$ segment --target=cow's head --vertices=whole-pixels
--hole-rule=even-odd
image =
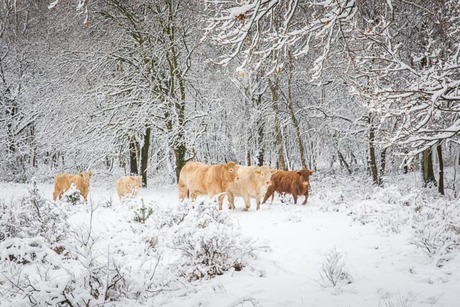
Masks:
[[[297,174],[298,174],[302,177],[303,181],[304,181],[308,182],[309,180],[309,176],[313,174],[315,172],[312,170],[307,169],[303,169],[297,172]]]
[[[83,171],[85,172],[81,172],[80,175],[82,176],[85,183],[89,184],[90,181],[92,176],[93,175],[91,171]]]
[[[132,176],[134,180],[135,186],[137,187],[141,187],[142,183],[142,176]]]
[[[239,165],[232,161],[229,162],[223,165],[225,170],[226,170],[224,176],[226,180],[226,181],[231,182],[237,181],[239,180],[238,173]]]
[[[272,182],[271,183],[272,170],[265,166],[260,166],[262,167],[257,167],[255,170],[255,174],[257,175],[260,180],[261,183],[267,186],[269,186]]]

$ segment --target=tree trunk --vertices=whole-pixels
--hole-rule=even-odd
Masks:
[[[146,130],[144,138],[144,143],[141,150],[141,167],[142,185],[143,187],[147,187],[147,172],[149,157],[150,140],[151,136],[151,129],[149,126]]]
[[[438,190],[441,195],[443,195],[445,194],[444,187],[444,170],[442,152],[442,146],[440,142],[437,146],[437,151],[439,166],[439,176],[438,180],[439,184],[438,186]]]
[[[283,149],[283,140],[281,132],[280,114],[279,105],[279,79],[275,76],[275,82],[272,82],[271,79],[268,80],[272,95],[273,106],[274,112],[275,137],[275,146],[277,157],[277,168],[283,170],[287,170],[286,165]]]
[[[138,175],[139,173],[138,167],[139,155],[139,144],[136,140],[134,136],[132,136],[129,145],[130,170],[130,175]]]
[[[387,148],[384,148],[380,153],[380,164],[379,181],[379,186],[383,186],[383,177],[385,173],[386,167],[386,154]]]
[[[338,149],[337,151],[339,159],[341,165],[345,167],[345,168],[346,169],[351,176],[352,172],[352,171],[349,165],[344,158],[342,154]]]
[[[429,148],[424,151],[423,152],[423,156],[422,160],[421,165],[422,174],[424,182],[424,187],[430,187],[432,183],[433,185],[437,186],[437,183],[434,175],[434,171],[432,157],[432,152],[431,148]]]
[[[176,174],[176,178],[177,182],[179,181],[179,177],[181,169],[182,169],[186,162],[185,160],[186,146],[183,144],[178,146],[174,149],[175,158],[176,170],[175,168]]]
[[[264,156],[265,152],[264,143],[264,136],[265,124],[264,117],[262,114],[261,109],[262,99],[262,95],[258,95],[257,100],[256,98],[256,103],[259,114],[258,120],[257,123],[257,147],[258,145],[257,152],[257,165],[260,166],[264,165]]]
[[[296,141],[299,152],[299,157],[301,166],[304,170],[307,168],[305,156],[305,151],[301,135],[300,129],[300,125],[295,113],[293,105],[292,92],[292,85],[293,67],[291,51],[289,51],[289,64],[288,91],[287,104],[289,112],[295,133]]]
[[[379,185],[379,179],[377,165],[376,161],[375,144],[375,129],[371,121],[370,117],[368,118],[370,127],[369,132],[369,163],[371,174],[373,180],[373,184],[375,185]]]

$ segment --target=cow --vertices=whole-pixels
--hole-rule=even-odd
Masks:
[[[71,174],[63,173],[55,175],[54,185],[53,200],[55,201],[61,198],[64,192],[68,190],[73,182],[86,202],[89,190],[90,182],[92,175],[92,171],[85,171],[78,174]]]
[[[225,164],[213,165],[208,165],[200,162],[188,161],[183,167],[180,172],[178,185],[179,193],[179,198],[182,202],[186,198],[195,200],[197,196],[206,195],[211,198],[214,196],[218,195],[219,203],[219,209],[222,209],[222,202],[229,184],[234,181],[238,180],[237,172],[238,172],[239,165],[232,161]]]
[[[268,187],[266,192],[262,203],[265,203],[268,198],[271,197],[273,202],[274,192],[292,194],[294,199],[294,203],[297,203],[298,196],[304,195],[306,200],[301,204],[305,205],[308,199],[310,186],[309,177],[314,171],[307,169],[303,169],[299,171],[283,171],[281,170],[274,173],[271,178],[272,184]]]
[[[142,177],[140,176],[121,176],[116,182],[116,188],[117,194],[120,199],[125,197],[128,198],[133,198],[137,195],[142,184]]]
[[[226,193],[228,198],[230,209],[235,209],[234,200],[235,197],[242,197],[245,204],[243,211],[248,211],[251,205],[250,198],[254,198],[257,206],[256,209],[259,210],[262,196],[267,192],[267,188],[271,183],[270,179],[272,175],[271,171],[268,167],[264,166],[259,167],[255,166],[240,166],[238,170],[238,176],[239,180],[236,182],[229,183]]]

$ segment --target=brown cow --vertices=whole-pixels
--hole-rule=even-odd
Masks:
[[[74,183],[76,187],[85,200],[86,202],[88,196],[90,181],[92,176],[92,172],[86,171],[79,174],[72,174],[62,173],[55,176],[54,185],[53,200],[60,199],[63,193],[69,189],[72,183]]]
[[[119,178],[116,182],[116,186],[117,194],[121,200],[122,197],[133,198],[137,195],[142,184],[142,177],[140,176],[124,176]]]
[[[309,193],[309,176],[315,172],[308,169],[303,169],[299,171],[278,171],[273,174],[271,178],[272,184],[268,188],[262,203],[265,203],[267,199],[271,196],[273,201],[274,192],[283,193],[287,193],[292,194],[294,199],[294,203],[297,203],[298,196],[304,195],[306,200],[301,204],[305,205],[308,199]]]
[[[243,211],[247,211],[251,206],[250,198],[254,198],[256,200],[257,210],[259,210],[262,196],[267,192],[267,188],[271,183],[270,179],[272,175],[271,171],[268,167],[264,166],[259,167],[255,166],[240,166],[238,170],[239,181],[230,183],[227,189],[227,194],[229,202],[229,208],[234,210],[234,200],[235,196],[243,198],[245,205]]]
[[[209,165],[202,163],[190,161],[186,163],[180,172],[178,185],[179,193],[179,198],[182,202],[186,198],[190,198],[194,201],[198,195],[206,195],[211,198],[216,195],[219,195],[219,208],[222,209],[222,203],[225,191],[230,183],[238,180],[237,174],[239,166],[234,162],[229,162],[225,164],[215,165]]]

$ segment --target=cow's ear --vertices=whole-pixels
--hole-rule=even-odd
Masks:
[[[301,176],[302,176],[302,172],[301,171],[297,171],[297,174]]]
[[[270,170],[272,174],[276,173],[278,171],[276,170]]]
[[[229,172],[233,172],[235,170],[233,168],[229,168]]]
[[[254,172],[259,175],[260,175],[263,173],[259,170],[255,170]]]
[[[314,172],[315,174],[315,171],[311,170],[309,170],[311,176]]]

